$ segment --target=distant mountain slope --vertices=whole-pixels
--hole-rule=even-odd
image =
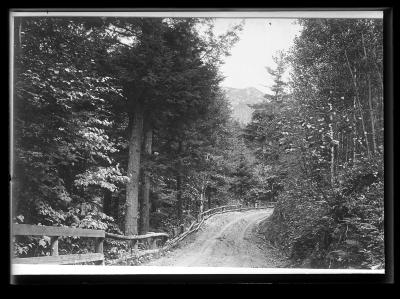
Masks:
[[[232,107],[233,112],[232,113],[232,118],[236,120],[243,124],[247,124],[251,119],[251,115],[254,109],[250,108],[248,105],[256,104],[262,102],[264,99],[264,93],[253,87],[250,87],[241,89],[228,87],[223,88],[230,103]]]

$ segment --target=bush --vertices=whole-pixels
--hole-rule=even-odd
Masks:
[[[383,173],[380,169],[380,161],[376,160],[372,162],[356,165],[343,172],[341,178],[343,182],[338,189],[333,190],[326,188],[322,190],[325,196],[321,196],[321,190],[315,190],[308,181],[304,180],[293,185],[280,195],[273,214],[269,223],[265,225],[265,233],[268,239],[287,253],[295,265],[320,268],[384,268],[384,216],[383,198],[384,194]]]

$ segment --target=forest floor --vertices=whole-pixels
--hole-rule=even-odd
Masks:
[[[279,251],[267,244],[263,237],[258,231],[260,222],[272,215],[273,209],[266,209],[241,212],[230,212],[213,216],[206,220],[198,231],[184,239],[177,247],[160,258],[142,264],[142,266],[163,266],[228,267],[276,268],[287,266],[288,261]]]

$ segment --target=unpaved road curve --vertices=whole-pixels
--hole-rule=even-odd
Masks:
[[[253,210],[241,212],[230,212],[213,216],[205,221],[199,231],[189,236],[174,250],[162,257],[144,264],[146,266],[177,266],[216,267],[261,267],[266,268],[283,267],[285,263],[285,259],[276,250],[269,247],[262,240],[257,232],[258,224],[263,220],[272,214],[273,209],[266,209],[264,210]]]

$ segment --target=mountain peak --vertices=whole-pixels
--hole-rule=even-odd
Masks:
[[[225,94],[232,107],[233,112],[232,113],[232,118],[237,120],[243,124],[247,124],[251,119],[252,112],[255,110],[248,106],[251,105],[256,104],[264,101],[264,93],[254,87],[238,88],[224,87]]]

